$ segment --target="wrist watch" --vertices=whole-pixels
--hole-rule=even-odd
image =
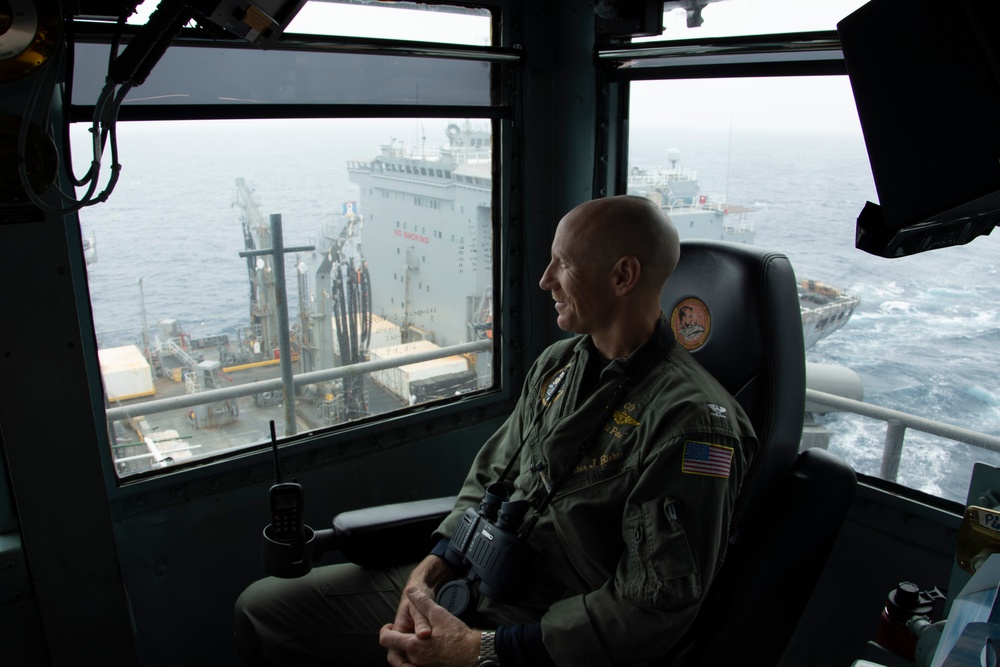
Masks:
[[[497,655],[495,648],[495,631],[484,631],[481,636],[480,653],[476,667],[501,667]]]

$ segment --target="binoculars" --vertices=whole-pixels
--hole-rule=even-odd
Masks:
[[[444,584],[438,593],[436,602],[458,617],[478,601],[478,593],[500,602],[514,601],[520,594],[530,551],[518,531],[531,505],[525,500],[510,501],[508,488],[502,483],[494,483],[487,488],[478,509],[468,508],[451,536],[445,555],[446,560],[457,568],[467,569],[467,577]]]

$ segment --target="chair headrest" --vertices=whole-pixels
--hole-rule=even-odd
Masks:
[[[760,446],[737,505],[734,527],[757,505],[758,489],[772,489],[774,481],[789,471],[797,455],[804,418],[805,366],[803,335],[797,286],[792,266],[785,255],[754,246],[707,240],[683,240],[678,267],[668,280],[661,296],[661,305],[674,330],[676,339],[740,402],[754,427]]]

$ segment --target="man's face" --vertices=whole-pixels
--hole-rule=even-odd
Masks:
[[[566,332],[594,334],[609,326],[614,295],[609,263],[604,259],[608,251],[600,247],[593,234],[587,234],[580,217],[567,216],[558,224],[551,248],[551,260],[540,281],[541,288],[550,291],[555,303],[558,327]]]

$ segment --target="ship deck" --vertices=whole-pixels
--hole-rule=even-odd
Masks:
[[[188,394],[188,384],[170,371],[154,379],[155,397],[115,402],[112,407],[124,407],[129,417],[112,425],[112,445],[120,477],[196,459],[201,459],[234,449],[242,449],[270,441],[270,421],[275,421],[278,436],[285,434],[285,410],[279,390],[231,399],[237,409],[221,412],[218,424],[206,424],[195,416],[195,408],[180,408],[149,415],[142,413],[145,401],[180,397]],[[323,418],[319,405],[324,400],[305,391],[296,396],[294,433],[301,434],[335,425]],[[223,376],[230,387],[280,378],[280,366],[274,363],[248,365],[223,369]],[[405,404],[365,376],[364,389],[370,414],[379,414],[403,408]],[[168,369],[179,368],[171,359],[164,359],[164,367]]]

